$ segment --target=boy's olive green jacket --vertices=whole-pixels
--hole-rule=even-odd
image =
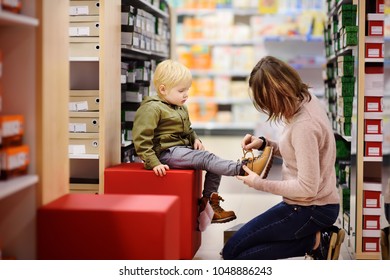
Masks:
[[[191,128],[191,124],[186,106],[180,106],[172,105],[156,96],[146,97],[136,112],[132,132],[135,149],[137,154],[143,161],[146,169],[151,169],[161,163],[158,158],[162,151],[174,146],[189,146],[193,147],[194,142],[198,137],[194,130]]]

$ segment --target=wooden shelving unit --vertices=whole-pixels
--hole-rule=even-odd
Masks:
[[[97,90],[98,110],[98,123],[99,129],[97,133],[82,132],[83,136],[90,134],[91,138],[83,137],[85,142],[76,145],[87,147],[97,138],[95,153],[69,153],[70,165],[70,191],[79,192],[104,193],[104,169],[108,166],[120,163],[120,145],[121,141],[120,112],[120,18],[121,0],[101,0],[89,2],[92,8],[98,7],[98,13],[90,14],[69,16],[68,21],[82,23],[89,22],[98,24],[98,35],[92,34],[70,37],[70,43],[81,42],[95,42],[99,47],[98,51],[91,49],[82,55],[73,55],[69,56],[70,70],[70,90]],[[79,7],[81,11],[86,3],[75,0],[71,0],[71,6]],[[91,185],[86,178],[95,184],[95,189],[91,188]],[[80,187],[85,184],[85,191]],[[75,136],[70,132],[69,137]]]
[[[53,1],[33,0],[22,0],[22,7],[21,14],[13,14],[4,10],[0,12],[0,48],[3,52],[2,101],[2,109],[1,114],[20,114],[24,116],[25,122],[23,143],[28,145],[30,149],[30,163],[28,167],[27,175],[15,177],[0,182],[0,241],[3,256],[21,259],[35,259],[35,230],[36,208],[66,193],[68,188],[67,140],[63,137],[66,133],[67,111],[64,105],[68,103],[66,96],[68,85],[68,67],[67,60],[68,46],[63,36],[67,31],[66,11],[68,10],[68,0]]]

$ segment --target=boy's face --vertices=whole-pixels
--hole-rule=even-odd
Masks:
[[[161,94],[165,100],[166,101],[172,105],[183,106],[186,101],[187,101],[188,97],[188,92],[190,88],[191,84],[181,83],[170,89],[167,89],[165,85],[161,85],[159,89]]]

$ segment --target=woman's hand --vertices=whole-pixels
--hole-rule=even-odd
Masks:
[[[154,173],[158,176],[165,176],[166,174],[166,170],[169,170],[170,169],[168,165],[161,164],[156,166],[153,169]]]
[[[260,148],[263,142],[264,141],[250,134],[246,134],[243,139],[241,145],[242,147],[245,151],[249,151],[253,149],[257,149]]]
[[[194,149],[197,150],[203,150],[205,149],[202,143],[199,139],[195,139],[194,144]]]
[[[244,165],[243,168],[243,170],[249,175],[245,176],[236,176],[238,180],[244,181],[242,182],[250,187],[255,188],[254,185],[254,183],[257,177],[259,177],[256,173],[250,170],[250,168]]]

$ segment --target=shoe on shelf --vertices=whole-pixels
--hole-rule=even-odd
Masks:
[[[224,223],[229,222],[237,218],[234,212],[235,211],[225,211],[220,205],[220,201],[224,201],[224,199],[215,192],[211,194],[210,198],[206,197],[202,197],[200,200],[200,209],[199,207],[200,214],[206,207],[207,203],[209,203],[214,213],[212,218],[211,223]]]
[[[261,155],[255,157],[252,151],[244,151],[244,156],[242,159],[242,164],[247,166],[249,169],[257,174],[263,179],[267,178],[270,168],[271,170],[273,159],[273,147],[271,146],[266,146],[262,152]],[[247,173],[242,170],[241,174],[239,175],[248,175]],[[249,153],[253,156],[251,157],[247,157],[248,152]]]
[[[390,237],[389,232],[389,227],[387,227],[382,229],[381,230],[381,239],[380,237],[381,250],[382,260],[388,260],[390,259],[389,254],[389,241]]]

